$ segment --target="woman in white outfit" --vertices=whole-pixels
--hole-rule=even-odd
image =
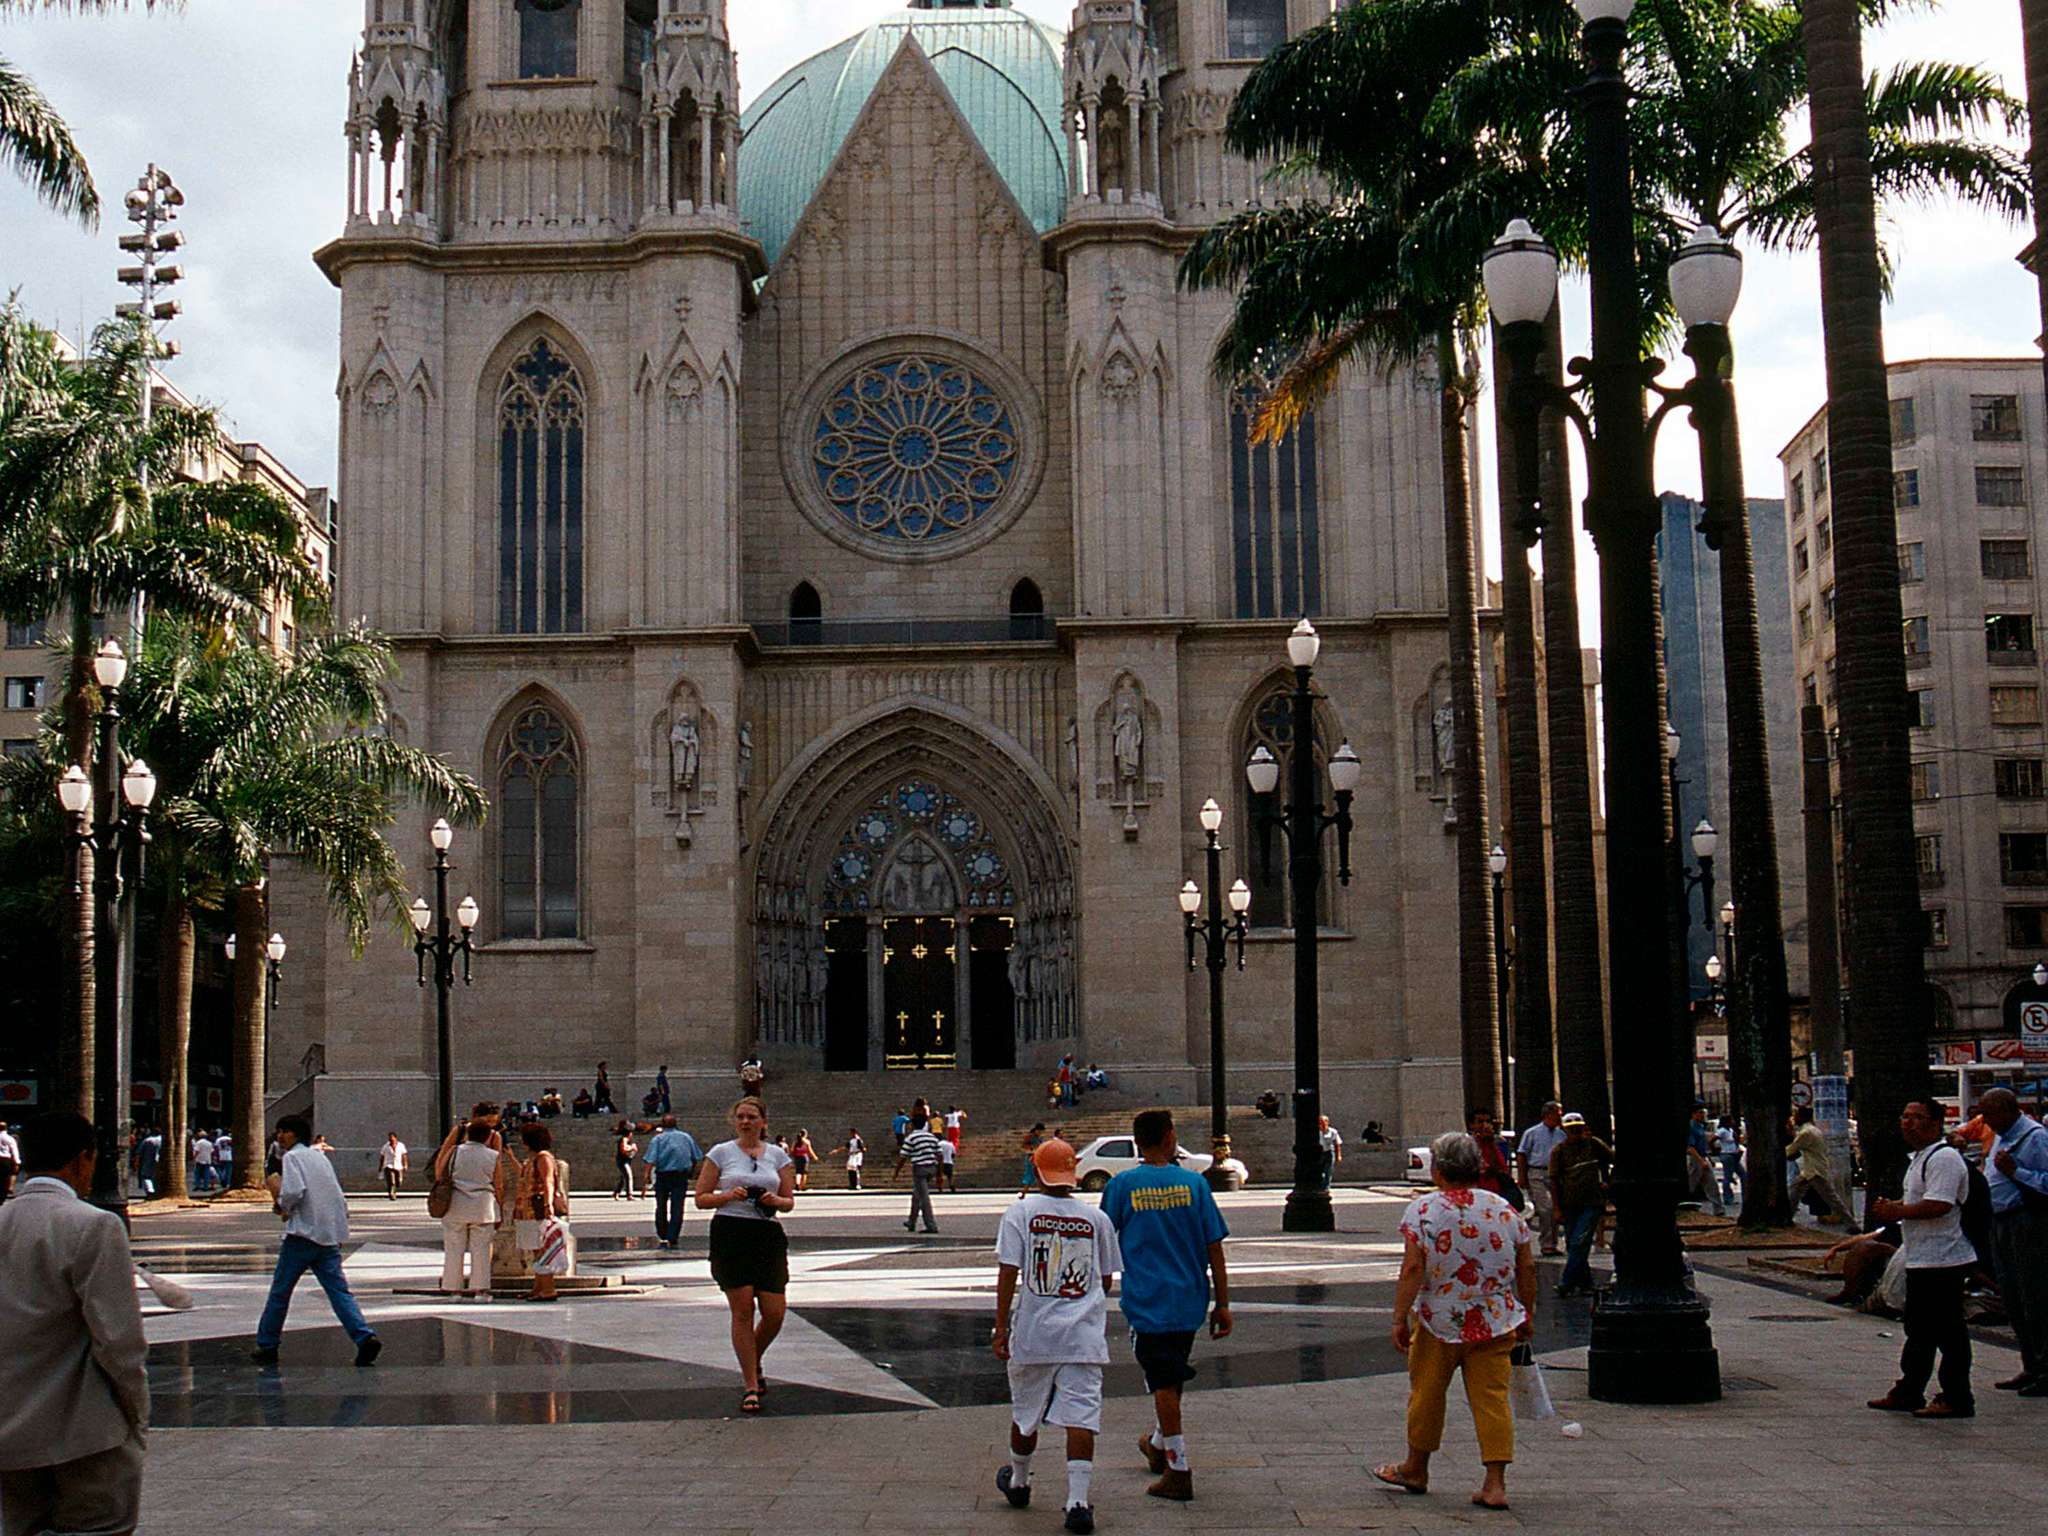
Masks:
[[[487,1300],[491,1287],[491,1247],[504,1192],[499,1153],[489,1145],[493,1131],[487,1121],[471,1121],[464,1139],[454,1148],[447,1171],[454,1184],[449,1206],[442,1221],[444,1256],[441,1290]],[[464,1285],[464,1253],[469,1263],[469,1285]]]

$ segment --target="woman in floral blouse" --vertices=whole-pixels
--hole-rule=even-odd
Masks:
[[[1408,1357],[1411,1388],[1407,1419],[1408,1459],[1374,1469],[1377,1479],[1417,1495],[1427,1492],[1430,1458],[1441,1447],[1450,1377],[1461,1370],[1485,1468],[1485,1481],[1471,1502],[1485,1509],[1507,1509],[1505,1470],[1513,1455],[1513,1422],[1509,1399],[1514,1344],[1532,1337],[1537,1282],[1532,1233],[1523,1217],[1498,1195],[1474,1187],[1485,1168],[1480,1149],[1472,1136],[1456,1131],[1437,1138],[1432,1146],[1435,1191],[1413,1200],[1400,1221],[1406,1249],[1394,1307],[1393,1344]]]

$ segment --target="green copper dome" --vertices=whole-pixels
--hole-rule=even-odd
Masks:
[[[954,4],[899,10],[792,69],[765,91],[742,116],[741,197],[743,220],[773,266],[906,34],[914,35],[991,160],[1040,234],[1052,229],[1063,216],[1067,193],[1066,147],[1061,128],[1064,33],[1007,8],[980,8]]]

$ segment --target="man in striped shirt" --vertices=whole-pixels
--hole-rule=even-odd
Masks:
[[[931,1132],[927,1124],[916,1121],[902,1141],[896,1165],[898,1172],[908,1162],[912,1173],[912,1191],[909,1217],[904,1224],[907,1231],[914,1231],[921,1213],[926,1233],[937,1232],[931,1197],[931,1187],[941,1168],[942,1152],[940,1139]]]

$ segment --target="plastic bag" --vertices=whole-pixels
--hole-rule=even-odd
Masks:
[[[570,1234],[568,1224],[559,1218],[550,1218],[542,1227],[540,1247],[531,1267],[534,1275],[561,1276],[571,1273]]]
[[[1535,1421],[1554,1417],[1556,1412],[1541,1366],[1535,1361],[1530,1346],[1522,1345],[1513,1350],[1512,1363],[1511,1401],[1517,1419]]]

